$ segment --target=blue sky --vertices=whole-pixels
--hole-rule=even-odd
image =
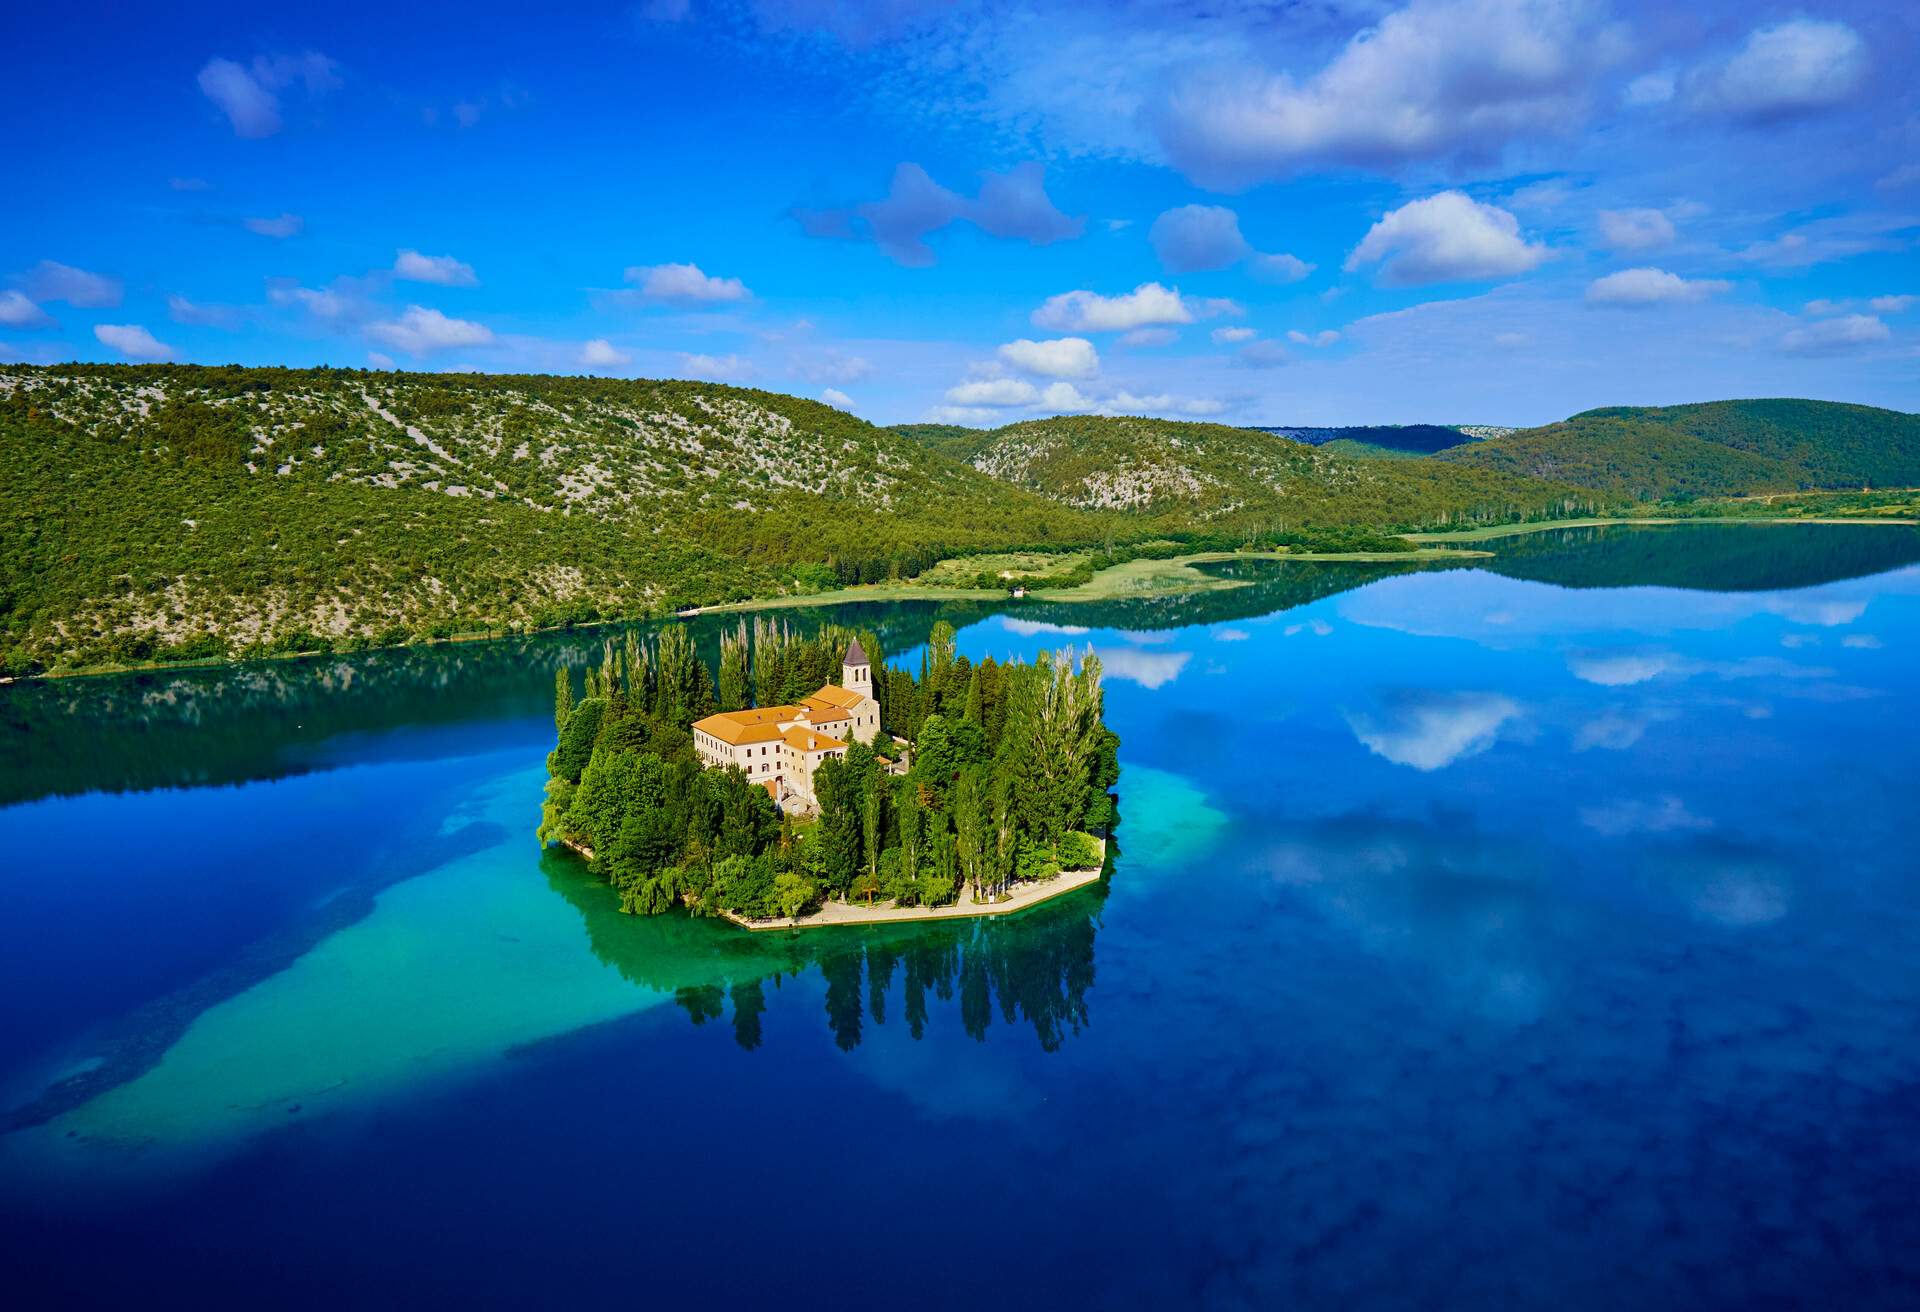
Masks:
[[[11,203],[0,208],[0,361],[160,359],[708,378],[821,398],[879,422],[932,419],[987,425],[1057,412],[1146,413],[1247,423],[1544,422],[1595,405],[1795,394],[1920,410],[1920,8],[1864,3],[1646,5],[1579,0],[1114,4],[654,0],[530,17],[516,6],[16,6],[0,18]]]

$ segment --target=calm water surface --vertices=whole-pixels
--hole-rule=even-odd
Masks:
[[[15,1306],[217,1303],[643,1304],[1474,1307],[1906,1307],[1920,1296],[1920,868],[1912,833],[1920,782],[1920,531],[1692,526],[1517,538],[1483,568],[1431,570],[1274,563],[1222,566],[1241,588],[1116,605],[849,609],[906,658],[941,617],[975,658],[1091,643],[1107,664],[1109,719],[1124,738],[1119,862],[1110,882],[1009,922],[751,936],[682,917],[627,919],[577,863],[534,847],[554,664],[585,661],[599,634],[243,669],[0,687],[0,1261]]]

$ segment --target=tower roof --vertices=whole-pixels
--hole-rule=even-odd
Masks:
[[[870,663],[857,637],[851,640],[843,663],[847,665],[864,665]]]

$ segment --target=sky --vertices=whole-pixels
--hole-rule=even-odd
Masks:
[[[998,3],[957,0],[656,0],[624,5],[279,5],[115,6],[11,4],[0,17],[8,203],[0,207],[0,361],[136,360],[697,378],[814,397],[874,421],[993,425],[1056,413],[1147,414],[1245,424],[1543,423],[1595,406],[1793,395],[1920,410],[1920,5],[1856,2],[1643,4],[1620,0]]]

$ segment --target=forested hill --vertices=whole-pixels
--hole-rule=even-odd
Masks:
[[[792,397],[698,383],[162,366],[67,366],[0,370],[0,671],[315,645],[314,639],[392,642],[414,636],[659,612],[674,606],[912,574],[940,557],[974,549],[1103,542],[1114,526],[994,479],[833,408]]]
[[[1437,461],[1565,482],[1648,500],[1677,496],[1738,495],[1817,488],[1904,487],[1920,485],[1920,416],[1859,405],[1792,399],[1718,401],[1658,408],[1612,407],[1587,411],[1555,424],[1450,449],[1435,457]]]
[[[1420,460],[1388,461],[1357,459],[1259,430],[1155,419],[1078,416],[1029,421],[990,431],[923,427],[914,431],[921,441],[950,454],[966,454],[975,469],[1077,508],[1123,512],[1131,518],[1236,530],[1249,526],[1364,525],[1385,530],[1572,512],[1601,502],[1567,487],[1493,470],[1480,470]]]

